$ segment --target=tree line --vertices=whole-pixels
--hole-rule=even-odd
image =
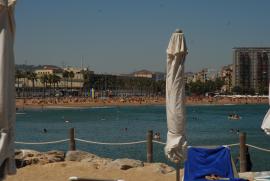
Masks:
[[[33,71],[26,71],[16,70],[16,86],[17,96],[33,96],[35,91],[39,91],[43,92],[43,96],[55,96],[57,90],[77,90],[78,95],[84,96],[90,89],[94,89],[97,92],[105,92],[105,95],[111,94],[115,96],[131,95],[140,96],[165,96],[166,84],[165,80],[157,80],[148,78],[127,76],[122,76],[103,74],[94,74],[87,70],[83,70],[80,72],[82,75],[82,79],[80,80],[82,83],[82,87],[78,88],[79,87],[73,88],[73,81],[79,81],[74,79],[76,74],[72,71],[63,71],[60,75],[55,73],[51,74],[46,74],[38,75]],[[220,78],[216,78],[215,80],[208,80],[204,82],[199,81],[186,83],[185,90],[187,95],[196,95],[194,96],[204,95],[207,93],[212,93],[219,92],[224,84],[224,80]],[[255,90],[251,89],[244,89],[240,87],[231,87],[231,92],[227,92],[227,94],[255,94]],[[267,94],[269,90],[265,87],[261,86],[259,89],[259,94]],[[43,87],[36,87],[36,83],[39,80]],[[32,86],[27,86],[26,81],[30,81]],[[59,83],[62,82],[62,86],[60,88]]]
[[[94,74],[87,70],[83,70],[80,72],[82,75],[82,79],[77,81],[82,81],[82,87],[73,87],[73,83],[75,75],[74,71],[63,71],[60,75],[55,73],[51,74],[46,74],[38,75],[32,71],[26,71],[16,70],[16,83],[15,81],[16,86],[17,96],[21,97],[30,96],[34,95],[34,92],[42,90],[44,96],[49,95],[54,97],[56,90],[60,90],[63,92],[68,92],[72,95],[72,91],[76,91],[78,95],[83,95],[91,89],[93,89],[97,92],[112,92],[116,95],[122,94],[123,96],[126,92],[126,95],[151,96],[165,96],[165,81],[161,80],[157,81],[153,79],[137,77],[125,76],[121,76],[101,74]],[[38,80],[43,85],[42,88],[35,86]],[[31,81],[31,87],[27,85],[26,81]],[[59,85],[60,81],[62,84],[61,88]]]

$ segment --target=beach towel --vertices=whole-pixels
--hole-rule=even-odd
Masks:
[[[187,159],[185,162],[184,179],[184,181],[206,181],[210,180],[215,176],[216,180],[220,180],[241,181],[245,181],[245,179],[235,178],[234,170],[232,164],[230,152],[230,149],[222,146],[217,148],[212,149],[204,148],[200,148],[190,147],[188,148]]]

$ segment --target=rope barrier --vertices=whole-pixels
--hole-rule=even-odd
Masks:
[[[92,141],[76,138],[74,139],[77,141],[91,144],[106,145],[120,145],[118,146],[125,145],[130,145],[146,143],[147,142],[146,140],[130,142],[115,143],[101,142]],[[61,143],[69,141],[71,139],[65,139],[61,140],[45,142],[19,142],[15,141],[15,144],[34,145],[38,145],[51,144]],[[250,144],[247,144],[245,145],[261,151],[270,152],[270,149],[267,149],[255,146]],[[231,147],[238,146],[239,146],[239,143],[233,143],[235,144],[222,145],[225,146]],[[162,145],[166,145],[166,143],[155,140],[153,140],[153,143],[161,144]]]
[[[253,145],[247,144],[245,145],[248,146],[262,151],[269,152],[270,152],[270,150],[268,149],[261,148]]]
[[[239,146],[239,143],[234,143],[236,144],[223,145],[229,147]]]
[[[115,143],[98,142],[85,140],[77,138],[75,138],[76,141],[80,141],[81,142],[93,144],[106,145],[128,145],[137,144],[146,143],[147,141],[145,140],[141,141],[129,142]]]
[[[47,142],[19,142],[15,141],[15,144],[19,144],[32,145],[37,145],[52,144],[61,143],[69,141],[69,139],[64,139],[62,140],[53,141]]]
[[[157,143],[162,145],[166,145],[166,143],[154,140],[152,141],[155,143]]]
[[[86,140],[81,139],[77,138],[75,138],[76,141],[80,141],[81,142],[93,144],[108,145],[126,145],[139,144],[148,142],[146,140],[131,142],[115,143],[98,142]],[[34,145],[51,144],[53,144],[65,142],[69,141],[69,139],[63,139],[65,140],[60,140],[48,142],[16,142],[18,141],[14,142],[17,144]],[[154,140],[152,141],[155,143],[163,145],[166,145],[166,143]]]
[[[229,147],[239,146],[239,143],[233,143],[235,144],[221,145],[189,145],[188,148],[192,147],[199,148],[215,148],[220,146]],[[163,144],[165,144],[164,142]]]

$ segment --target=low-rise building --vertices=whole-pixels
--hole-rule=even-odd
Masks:
[[[37,69],[34,71],[37,75],[38,76],[44,75],[47,74],[45,75],[54,74],[60,74],[64,71],[62,69],[56,66],[48,65],[44,65],[42,69]]]
[[[152,79],[156,81],[165,80],[166,78],[166,74],[162,72],[155,72],[147,70],[143,69],[145,70],[136,71],[132,73],[132,76],[135,77],[147,78]]]
[[[196,75],[192,72],[186,72],[185,75],[185,79],[186,81],[184,82],[189,83],[193,82],[194,78],[194,75]]]
[[[141,71],[137,71],[133,73],[134,78],[135,77],[139,77],[146,78],[155,79],[155,73],[151,71],[147,70],[139,70]]]
[[[67,67],[63,68],[63,71],[66,71],[70,73],[71,72],[73,72],[74,77],[71,78],[71,77],[65,79],[64,77],[62,82],[61,80],[61,85],[63,86],[70,85],[70,87],[75,88],[82,88],[84,83],[84,74],[87,70],[89,74],[94,74],[94,71],[91,71],[87,69],[89,68],[73,67]]]

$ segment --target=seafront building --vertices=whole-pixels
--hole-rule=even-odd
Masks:
[[[155,74],[151,71],[145,70],[139,70],[141,71],[137,71],[133,73],[133,76],[136,77],[149,78],[154,79],[155,78]]]
[[[68,67],[63,68],[63,71],[72,72],[74,73],[74,78],[72,79],[76,80],[80,80],[80,81],[84,79],[83,75],[83,71],[87,71],[91,74],[94,74],[94,71],[91,71],[86,68],[76,67],[72,67],[68,66]]]
[[[68,73],[73,72],[74,76],[72,79],[72,80],[67,78],[66,80],[63,76],[63,74],[61,77],[62,79],[60,83],[60,87],[66,87],[67,84],[72,85],[71,87],[74,88],[82,88],[84,84],[84,72],[87,71],[88,71],[89,74],[93,75],[94,73],[94,71],[91,71],[87,68],[77,67],[73,67],[69,66],[64,68],[63,67],[63,71],[70,72]]]
[[[224,82],[224,84],[221,89],[221,92],[231,92],[232,88],[232,80],[233,68],[233,64],[231,64],[229,65],[223,66],[220,71],[219,76]]]
[[[166,78],[166,74],[162,72],[154,72],[147,70],[143,69],[143,70],[136,71],[131,74],[131,76],[136,77],[144,78],[148,78],[156,81],[163,80],[167,79]]]
[[[60,77],[61,79],[59,83],[58,81],[58,87],[60,88],[64,88],[70,86],[73,88],[82,88],[83,86],[83,82],[84,78],[83,75],[83,71],[88,70],[85,68],[71,67],[59,68],[61,67],[51,66],[45,66],[41,69],[39,69],[35,70],[35,72],[39,78],[45,74],[47,75],[51,75],[54,74]],[[71,81],[71,78],[67,78],[63,77],[63,73],[64,71],[71,72],[73,72],[74,76]],[[41,79],[37,79],[36,83],[36,87],[42,87],[45,85],[39,80]],[[94,72],[92,71],[88,71],[93,74]]]
[[[50,65],[46,65],[41,69],[36,69],[34,72],[38,75],[36,76],[41,76],[47,74],[45,75],[54,74],[62,74],[63,70],[62,72],[62,69],[56,66]]]
[[[94,75],[94,71],[91,71],[87,68],[73,67],[69,67],[63,68],[52,65],[46,65],[40,66],[32,66],[30,70],[23,66],[26,69],[16,69],[16,81],[15,85],[17,92],[17,96],[38,96],[50,94],[57,92],[58,91],[50,91],[50,89],[66,91],[73,93],[73,92],[77,92],[83,88],[84,84],[84,74],[86,73],[90,75]],[[69,73],[73,71],[73,76],[67,75],[65,77],[65,72]],[[47,90],[44,94],[44,87]]]
[[[192,82],[193,82],[194,76],[195,74],[192,72],[185,72],[184,77],[185,75],[185,80],[186,84],[188,84]]]
[[[232,83],[233,87],[237,87],[241,88],[244,92],[249,92],[247,91],[253,90],[258,93],[260,89],[264,89],[268,87],[269,77],[270,77],[269,70],[270,47],[236,47],[234,48],[233,49],[233,79]]]
[[[218,72],[216,70],[212,69],[205,68],[203,69],[202,70],[198,72],[193,74],[191,73],[186,74],[186,76],[189,76],[185,78],[188,80],[186,81],[187,83],[191,82],[195,82],[199,81],[200,82],[205,83],[210,80],[214,81],[218,76]]]

